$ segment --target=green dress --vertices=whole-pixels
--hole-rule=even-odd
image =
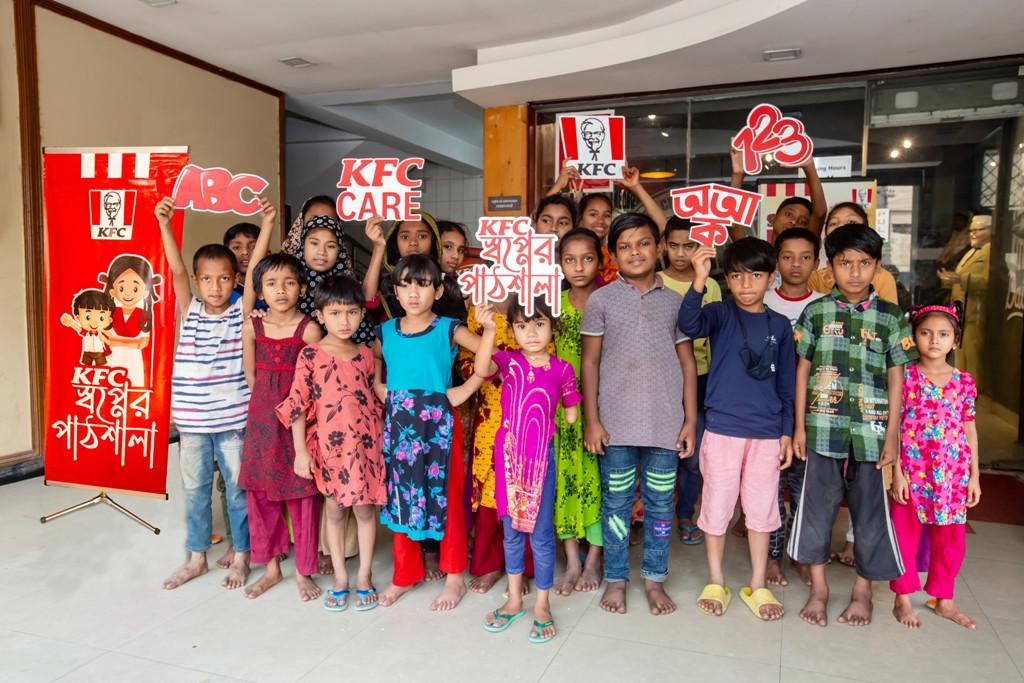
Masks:
[[[597,457],[585,450],[583,442],[583,420],[582,409],[576,424],[566,423],[563,409],[560,405],[557,411],[555,444],[557,477],[554,510],[555,529],[560,539],[585,538],[595,545],[601,545],[601,481]],[[582,348],[580,329],[582,312],[571,305],[568,290],[561,294],[561,314],[554,338],[557,357],[571,363],[576,373],[577,390],[581,392],[581,376],[580,371]]]

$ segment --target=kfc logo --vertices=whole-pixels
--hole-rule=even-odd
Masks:
[[[576,166],[582,179],[621,179],[625,160],[625,124],[624,117],[607,114],[596,113],[585,115],[559,115],[558,126],[561,147],[559,156],[568,164]]]
[[[91,235],[93,240],[131,240],[136,194],[136,190],[90,190],[90,213]]]

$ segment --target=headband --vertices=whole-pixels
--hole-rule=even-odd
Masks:
[[[941,313],[949,316],[960,325],[961,322],[960,317],[956,310],[953,306],[935,305],[926,305],[911,312],[911,321],[916,320],[925,314],[934,313]]]

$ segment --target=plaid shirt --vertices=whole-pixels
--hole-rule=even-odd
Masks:
[[[878,462],[884,445],[888,416],[887,369],[905,364],[917,358],[917,352],[902,312],[897,306],[878,298],[873,288],[865,301],[852,306],[835,287],[830,295],[810,303],[799,318],[794,331],[797,354],[812,363],[808,392],[805,424],[808,449],[828,457],[845,459],[852,450],[856,461]]]

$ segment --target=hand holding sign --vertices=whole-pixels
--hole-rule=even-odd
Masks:
[[[392,221],[415,220],[419,217],[422,179],[413,179],[409,173],[414,169],[422,170],[426,164],[423,158],[412,158],[401,160],[394,158],[372,158],[368,159],[343,159],[341,172],[337,187],[342,190],[338,196],[336,209],[342,221],[364,221],[376,216]]]
[[[225,168],[213,168],[205,169],[190,163],[183,169],[178,178],[173,191],[174,207],[218,214],[233,213],[245,216],[257,214],[261,210],[259,197],[269,185],[268,181],[261,177],[253,174],[233,174]],[[248,192],[248,198],[242,194]]]
[[[748,115],[746,125],[732,140],[732,147],[742,153],[743,167],[747,174],[756,175],[763,170],[762,156],[773,152],[777,161],[784,166],[792,167],[804,165],[813,155],[813,144],[810,138],[805,132],[804,124],[795,118],[783,116],[780,110],[772,104],[762,103],[753,108]]]
[[[738,224],[748,228],[753,223],[761,198],[760,194],[718,184],[705,184],[684,188],[678,188],[671,191],[674,215],[693,222],[690,232],[690,239],[707,247],[715,247],[723,245],[728,239],[728,227],[733,224]]]
[[[706,246],[701,246],[695,253],[691,260],[695,275],[695,279],[707,281],[706,280],[710,275],[711,269],[717,254],[714,247]]]

